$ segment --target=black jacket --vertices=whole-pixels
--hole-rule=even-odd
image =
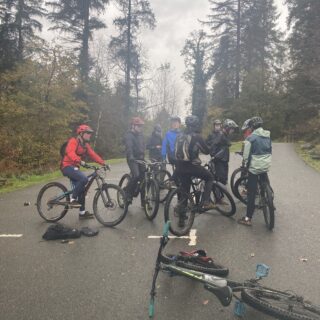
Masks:
[[[206,141],[210,149],[210,155],[216,158],[215,159],[215,160],[227,162],[229,162],[230,153],[229,148],[231,144],[231,143],[228,137],[225,133],[221,132],[212,132],[208,137]]]
[[[154,132],[153,132],[150,138],[149,139],[146,147],[149,151],[149,157],[150,159],[154,159],[161,162],[162,158],[161,152],[162,148],[162,140],[161,135]]]
[[[145,149],[145,144],[144,137],[142,133],[136,133],[132,131],[128,131],[125,136],[126,157],[128,161],[135,160],[142,160],[144,159]]]

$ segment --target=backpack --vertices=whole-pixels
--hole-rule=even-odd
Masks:
[[[49,226],[45,233],[43,234],[42,238],[46,240],[69,239],[72,238],[78,238],[82,235],[78,229],[68,227],[62,224],[54,224]]]
[[[62,159],[63,159],[66,153],[66,148],[70,140],[69,138],[68,140],[63,143],[60,147],[60,155]],[[79,143],[79,139],[78,142],[76,150],[77,150],[80,142]]]
[[[175,149],[174,151],[175,159],[179,161],[191,161],[191,159],[189,149],[192,136],[191,134],[180,133],[177,137],[175,143]]]

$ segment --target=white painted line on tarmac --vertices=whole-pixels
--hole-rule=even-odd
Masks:
[[[6,238],[19,238],[23,236],[23,234],[0,234],[0,239],[1,237]]]
[[[197,238],[196,233],[196,229],[191,229],[189,235],[190,236],[179,236],[181,237],[175,236],[168,236],[170,240],[171,239],[188,239],[190,240],[188,244],[190,246],[195,246],[196,244]],[[150,239],[158,239],[162,237],[163,236],[155,236],[151,235],[147,237]]]

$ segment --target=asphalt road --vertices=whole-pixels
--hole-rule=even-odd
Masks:
[[[161,235],[163,222],[163,207],[162,205],[154,222],[146,220],[137,200],[130,206],[128,215],[120,225],[113,229],[101,227],[96,220],[79,221],[76,210],[71,210],[61,222],[73,227],[91,226],[98,227],[101,233],[96,237],[75,239],[73,243],[62,243],[58,241],[42,241],[41,237],[49,225],[40,218],[34,205],[38,193],[42,184],[0,196],[0,234],[23,234],[20,238],[0,237],[0,320],[55,320],[147,319],[149,294],[159,239],[148,239],[148,235]],[[239,225],[235,221],[245,213],[245,207],[237,202],[237,214],[232,218],[226,218],[217,213],[205,214],[196,218],[193,228],[196,232],[196,247],[189,247],[189,239],[173,239],[168,243],[167,252],[175,253],[181,250],[204,248],[208,253],[230,269],[230,277],[236,280],[244,280],[254,276],[256,263],[266,263],[272,268],[269,277],[263,281],[266,285],[282,289],[290,289],[304,295],[314,302],[320,305],[320,252],[319,248],[320,220],[319,214],[320,202],[319,188],[320,184],[320,175],[297,157],[291,144],[274,144],[273,165],[269,176],[275,193],[276,217],[275,228],[272,233],[265,228],[262,215],[255,215],[252,228]],[[169,278],[166,274],[159,274],[155,310],[155,319],[177,320],[182,319],[213,319],[223,320],[235,319],[233,305],[224,309],[214,296],[204,289],[202,285],[180,277]],[[128,170],[126,164],[113,165],[109,180],[117,182],[122,174]],[[248,306],[244,319],[271,319]],[[230,165],[230,173],[240,165],[241,159],[232,154]],[[31,206],[23,206],[25,201],[31,201]],[[92,193],[87,205],[90,210]]]

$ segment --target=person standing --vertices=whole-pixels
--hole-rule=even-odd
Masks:
[[[255,207],[255,199],[257,191],[258,178],[264,179],[268,179],[267,174],[271,166],[272,154],[272,144],[269,131],[262,128],[263,122],[261,117],[256,116],[250,119],[249,125],[252,130],[251,135],[246,138],[244,148],[243,157],[245,164],[248,169],[247,198],[248,202],[246,216],[245,216],[238,220],[238,223],[248,226],[252,225],[252,219]]]
[[[157,162],[161,162],[162,160],[162,153],[161,155],[162,147],[162,129],[160,125],[156,124],[146,146],[146,147],[149,151],[149,159]]]

